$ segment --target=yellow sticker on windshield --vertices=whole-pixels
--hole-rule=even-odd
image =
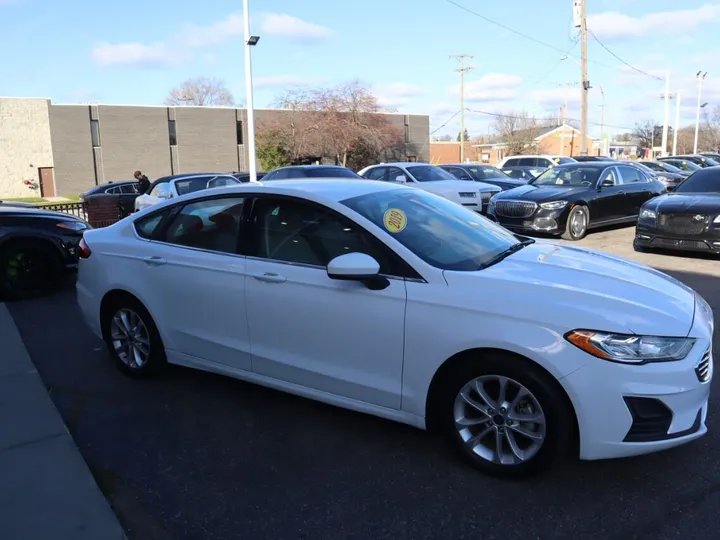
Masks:
[[[392,233],[399,233],[406,227],[407,221],[406,213],[399,209],[391,208],[384,213],[383,220],[385,228]]]

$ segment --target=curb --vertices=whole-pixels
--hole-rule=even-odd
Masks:
[[[125,533],[98,486],[46,390],[32,362],[14,322],[6,306],[0,302],[0,479],[0,537],[4,540],[22,540],[46,538],[57,540],[127,540]]]

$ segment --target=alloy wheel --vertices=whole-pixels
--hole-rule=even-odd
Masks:
[[[463,386],[455,399],[453,412],[456,431],[469,451],[492,463],[502,465],[517,465],[529,461],[539,452],[546,438],[546,416],[537,399],[528,388],[513,379],[497,375],[487,375],[473,379]]]
[[[110,332],[112,346],[119,359],[130,369],[139,369],[146,365],[150,357],[151,349],[150,335],[147,327],[141,317],[134,311],[128,308],[122,308],[115,313],[111,321]]]
[[[580,210],[579,211],[575,211],[571,217],[570,229],[573,236],[576,237],[581,237],[584,233],[587,225],[586,221],[587,221],[585,213]]]

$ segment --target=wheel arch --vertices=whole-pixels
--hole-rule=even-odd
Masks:
[[[564,404],[570,412],[573,420],[570,452],[574,456],[578,456],[580,447],[578,417],[576,409],[570,397],[558,379],[542,366],[535,361],[521,354],[504,349],[496,348],[473,348],[456,353],[441,364],[432,377],[426,397],[425,408],[426,429],[431,432],[437,432],[440,426],[439,409],[438,403],[443,395],[441,391],[444,383],[453,371],[466,362],[482,362],[483,355],[494,354],[499,354],[512,357],[528,365],[529,368],[539,371],[551,382]]]
[[[132,293],[124,289],[117,288],[109,291],[102,298],[100,305],[100,320],[103,339],[107,339],[107,326],[105,323],[106,319],[111,315],[110,311],[117,302],[123,299],[129,299],[134,302],[136,302],[143,306],[154,320],[154,316],[143,301]]]
[[[10,234],[1,238],[0,239],[0,250],[6,249],[8,246],[12,246],[16,244],[24,244],[30,242],[43,245],[48,248],[58,257],[61,262],[65,263],[65,255],[60,247],[52,239],[41,234],[32,234],[18,233],[16,234]]]

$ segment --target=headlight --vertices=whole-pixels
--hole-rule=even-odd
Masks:
[[[692,348],[695,342],[695,338],[681,338],[612,334],[586,330],[573,330],[564,337],[571,343],[582,350],[598,358],[611,361],[630,364],[641,364],[649,362],[676,361],[685,358]]]
[[[563,208],[567,205],[567,201],[553,201],[551,202],[541,203],[540,206],[541,208],[549,210],[558,210]]]
[[[459,192],[459,197],[464,198],[476,198],[477,196],[478,195],[474,192]]]
[[[645,209],[640,211],[639,218],[642,219],[649,219],[653,220],[657,218],[657,215],[655,211],[647,209]]]
[[[79,221],[64,221],[56,223],[57,227],[69,230],[78,231],[83,231],[89,229],[89,224]]]

